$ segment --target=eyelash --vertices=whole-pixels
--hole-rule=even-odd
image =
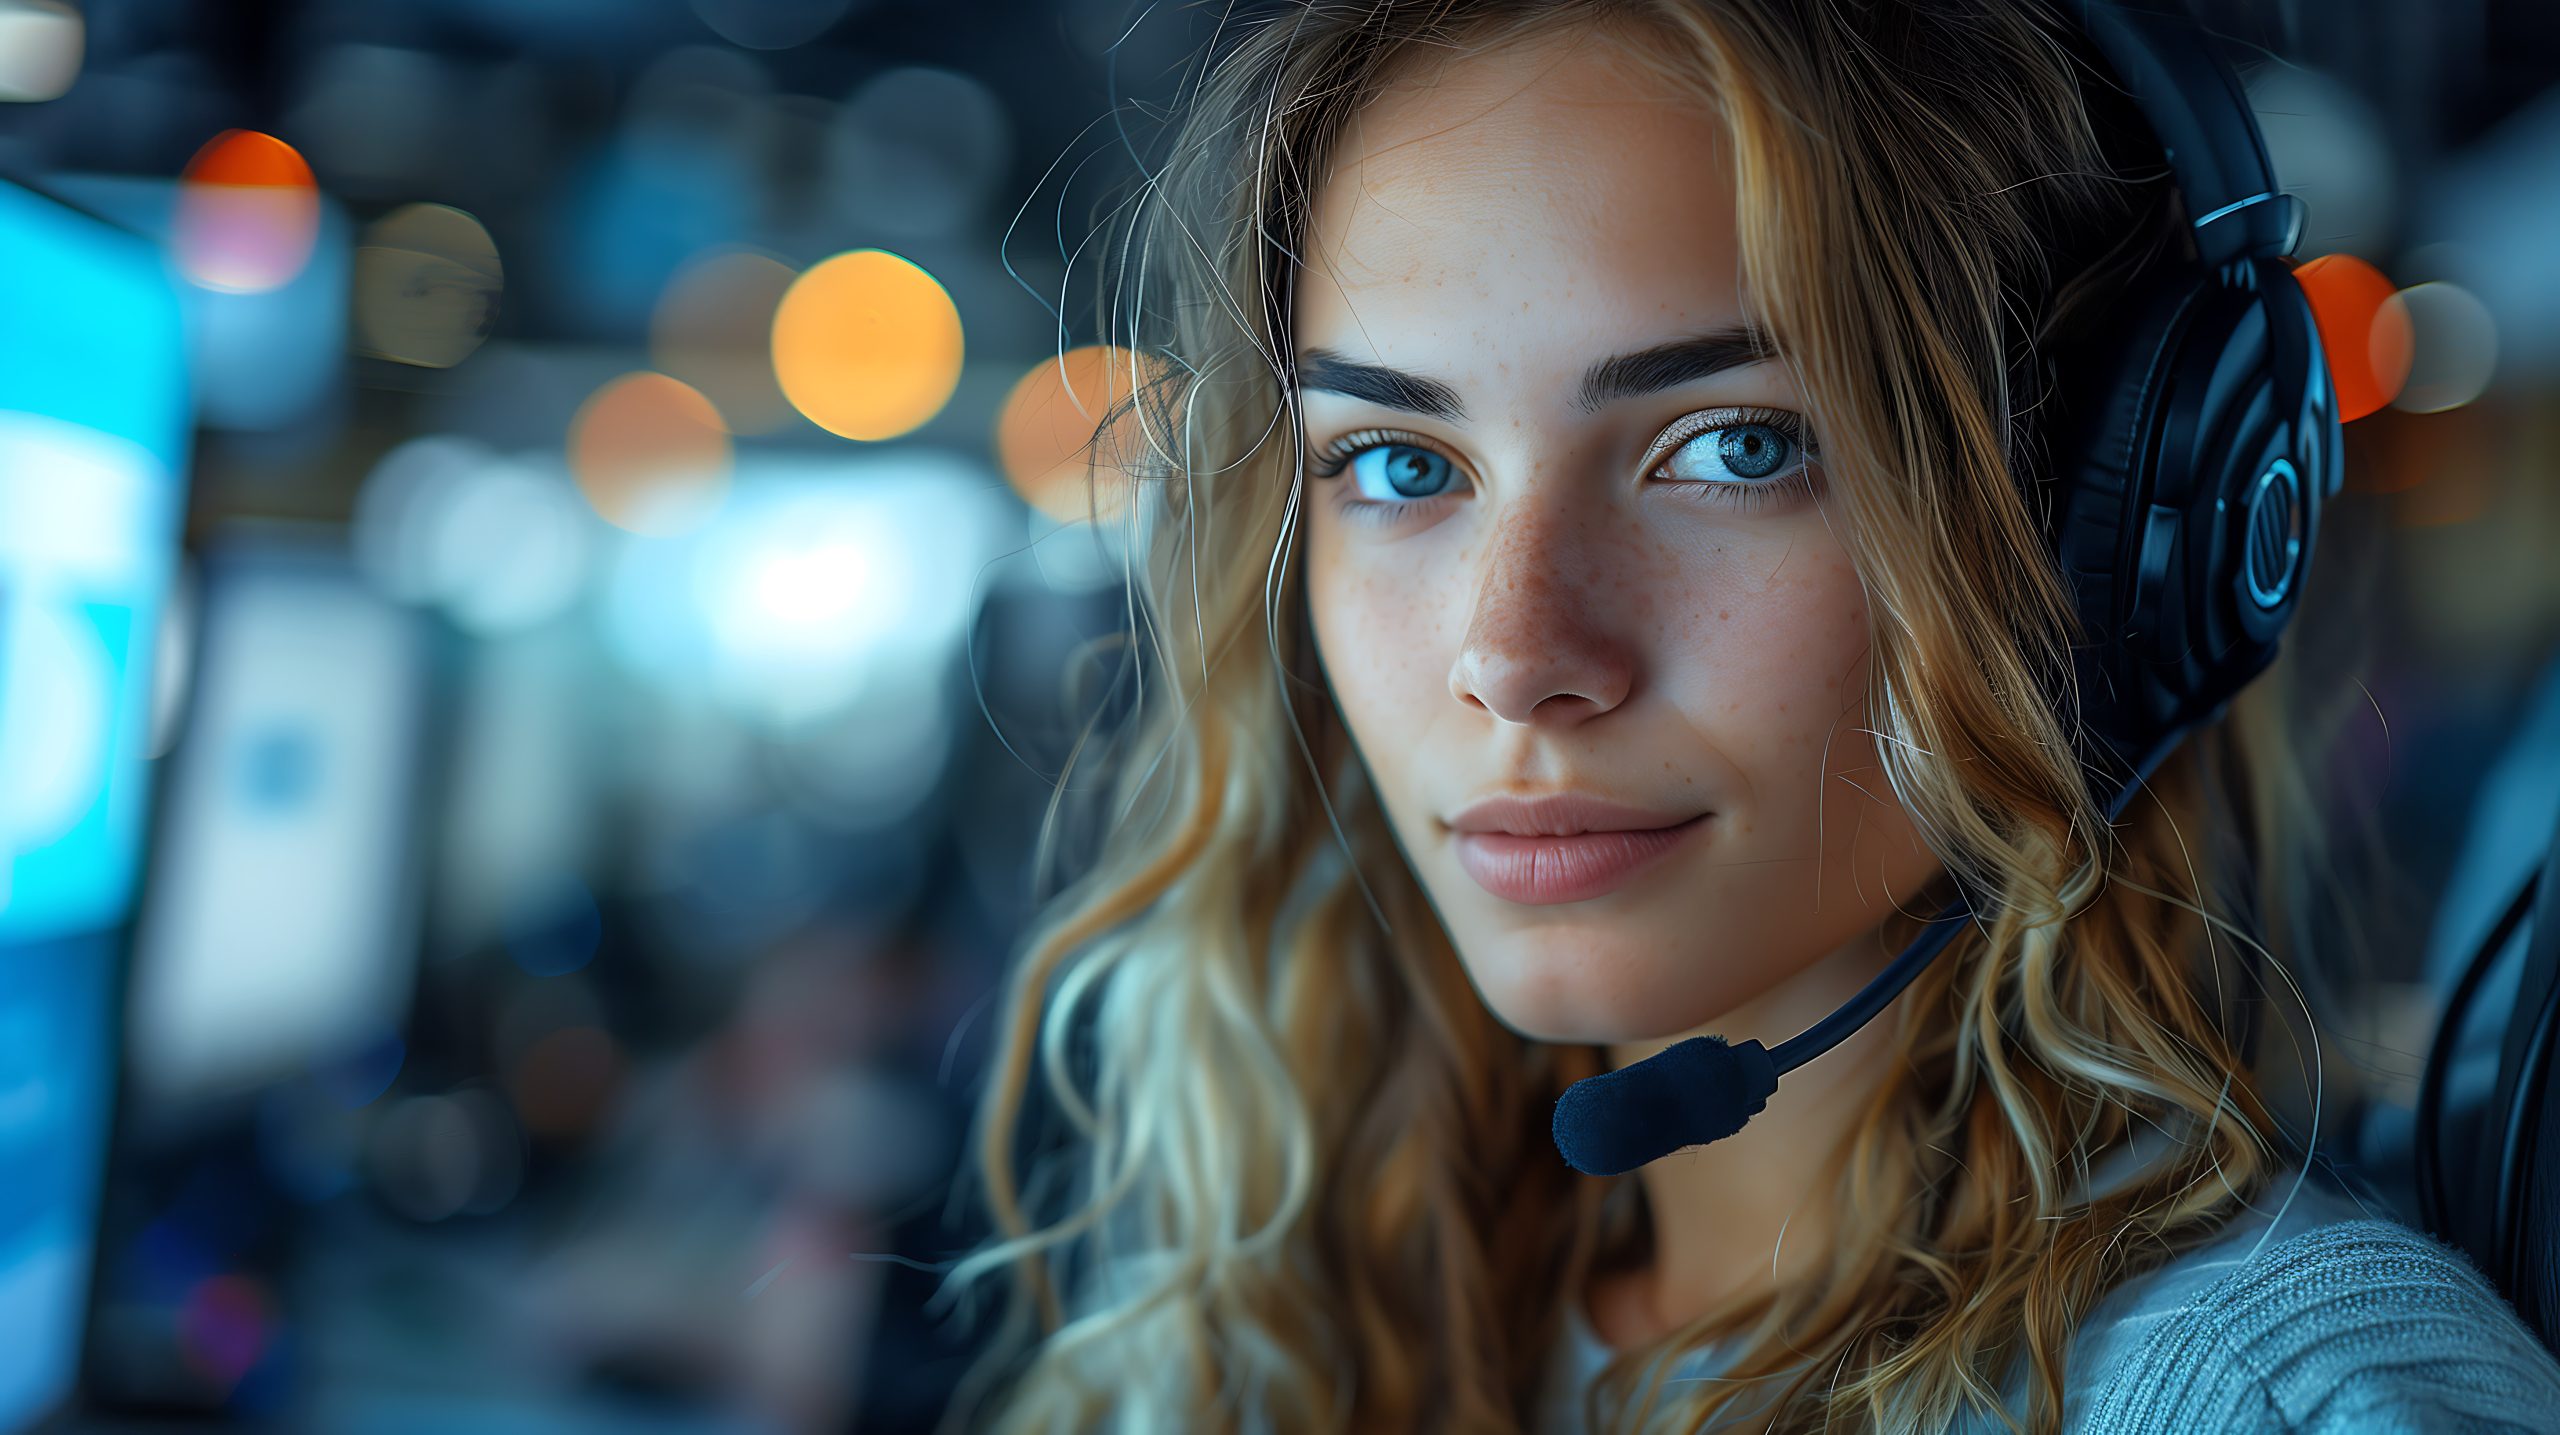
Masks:
[[[1778,431],[1798,450],[1791,469],[1783,478],[1726,482],[1665,480],[1683,499],[1742,512],[1756,511],[1816,489],[1818,448],[1809,443],[1803,418],[1793,412],[1770,408],[1742,407],[1704,411],[1685,417],[1668,428],[1650,451],[1659,455],[1652,472],[1659,472],[1689,443],[1706,434],[1744,425],[1765,425]],[[1320,447],[1311,457],[1310,472],[1319,480],[1339,477],[1361,453],[1379,446],[1411,447],[1434,453],[1456,466],[1458,461],[1438,444],[1420,435],[1392,429],[1366,429],[1347,434]],[[1396,502],[1346,497],[1337,500],[1336,509],[1355,521],[1384,524],[1397,521],[1397,514],[1451,495],[1439,494]]]

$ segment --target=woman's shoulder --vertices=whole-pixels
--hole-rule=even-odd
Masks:
[[[2560,1415],[2560,1364],[2465,1256],[2317,1176],[2290,1172],[2213,1240],[2111,1291],[2084,1322],[2070,1359],[2064,1427],[2076,1435],[2112,1435],[2116,1432],[2547,1430]]]

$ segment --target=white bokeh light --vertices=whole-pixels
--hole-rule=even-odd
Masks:
[[[359,492],[353,522],[353,543],[360,568],[384,591],[407,602],[441,607],[461,626],[483,637],[519,631],[555,618],[575,602],[589,573],[598,525],[556,458],[539,452],[507,457],[466,439],[438,435],[412,440],[384,457]]]
[[[722,706],[769,723],[789,725],[819,719],[854,706],[874,684],[895,688],[950,661],[971,616],[980,574],[1009,530],[1003,485],[982,464],[918,448],[849,457],[744,459],[728,507],[702,531],[674,537],[625,539],[615,563],[606,610],[608,644],[625,664],[656,684],[679,691],[705,691]]]

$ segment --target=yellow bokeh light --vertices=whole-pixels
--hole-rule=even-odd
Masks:
[[[1124,347],[1095,345],[1073,349],[1038,363],[1017,382],[1002,406],[997,426],[997,448],[1008,481],[1025,501],[1060,523],[1105,519],[1121,511],[1128,495],[1127,444],[1137,439],[1134,412],[1122,406],[1135,374],[1142,383],[1148,371],[1145,361]]]
[[[774,373],[791,404],[818,426],[842,437],[873,441],[903,436],[931,419],[948,401],[958,383],[963,353],[962,325],[949,295],[933,276],[906,259],[883,250],[865,249],[837,255],[805,271],[786,291],[773,321],[772,350]]]
[[[601,518],[631,532],[654,537],[672,536],[699,526],[715,510],[729,487],[732,464],[731,437],[716,408],[698,391],[670,376],[642,370],[607,382],[583,404],[572,421],[568,441],[568,462],[580,488]]]

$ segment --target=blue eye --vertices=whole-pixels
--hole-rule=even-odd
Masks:
[[[1733,512],[1755,511],[1819,489],[1822,483],[1813,464],[1820,454],[1801,418],[1782,409],[1732,408],[1691,414],[1661,436],[1649,452],[1662,455],[1646,473],[1671,494]],[[1465,492],[1457,461],[1415,436],[1394,430],[1368,428],[1334,440],[1309,455],[1309,473],[1323,480],[1353,471],[1352,494],[1337,501],[1336,510],[1362,521],[1383,524],[1400,522],[1431,499]]]
[[[1705,481],[1724,479],[1758,480],[1779,472],[1797,446],[1791,436],[1774,424],[1747,421],[1703,430],[1684,443],[1665,464],[1663,470],[1678,478]],[[1691,467],[1692,456],[1712,460],[1712,466],[1701,470]]]
[[[1421,499],[1436,496],[1448,488],[1455,468],[1446,457],[1419,447],[1395,443],[1382,443],[1360,450],[1347,461],[1360,492],[1371,500],[1393,502],[1399,499]]]

